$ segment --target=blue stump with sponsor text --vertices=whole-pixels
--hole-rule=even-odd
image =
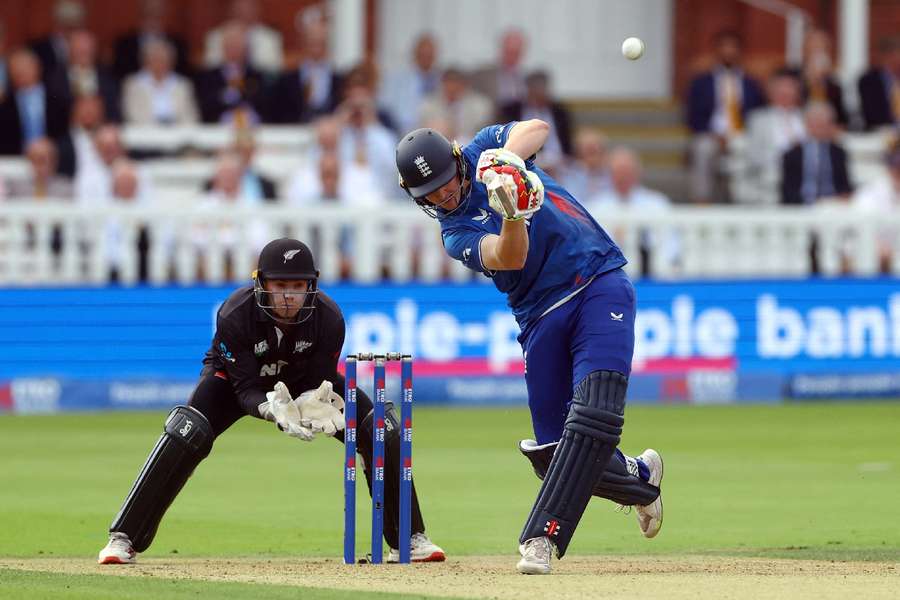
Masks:
[[[356,443],[357,421],[356,376],[356,357],[348,357],[346,361],[344,402],[345,432],[344,483],[344,496],[345,502],[344,513],[344,563],[349,564],[355,563],[356,481]]]
[[[371,458],[372,476],[372,521],[370,562],[377,565],[383,562],[385,436],[385,406],[386,400],[385,361],[401,361],[400,450],[399,562],[404,565],[410,561],[412,466],[412,356],[398,353],[377,354],[361,353],[348,356],[345,362],[345,424],[344,489],[344,564],[355,564],[356,503],[357,365],[359,361],[374,361],[373,436],[373,454]]]

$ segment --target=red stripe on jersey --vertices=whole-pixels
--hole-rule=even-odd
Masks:
[[[567,199],[557,194],[547,191],[546,194],[551,200],[554,205],[562,212],[574,218],[587,224],[591,223],[584,213]]]

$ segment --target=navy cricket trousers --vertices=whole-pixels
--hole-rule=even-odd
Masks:
[[[595,277],[588,286],[566,302],[543,316],[518,337],[524,351],[528,399],[536,441],[539,445],[558,441],[561,437],[575,386],[590,373],[597,370],[612,370],[629,377],[634,346],[635,293],[631,282],[622,269],[617,269]]]

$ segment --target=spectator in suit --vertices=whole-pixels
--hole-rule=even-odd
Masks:
[[[57,152],[54,143],[46,138],[37,138],[30,143],[25,151],[30,167],[30,174],[27,178],[13,179],[9,182],[9,197],[41,199],[45,198],[62,199],[71,199],[73,194],[73,188],[71,180],[58,174],[57,169]]]
[[[199,116],[191,82],[173,71],[175,56],[174,47],[163,39],[151,40],[143,46],[144,67],[141,71],[128,77],[124,85],[123,108],[126,122],[133,124],[167,124],[186,125],[198,122]]]
[[[123,80],[128,76],[142,69],[144,61],[144,46],[153,41],[165,41],[174,48],[175,56],[174,68],[179,74],[187,76],[191,74],[188,58],[187,45],[181,37],[166,31],[165,22],[167,7],[167,0],[142,0],[141,5],[141,19],[137,28],[118,38],[115,42],[113,71],[119,80]]]
[[[69,103],[82,96],[99,96],[103,102],[105,115],[109,121],[117,122],[121,121],[118,83],[110,70],[97,63],[96,38],[91,32],[85,29],[79,29],[70,33],[68,39],[68,63],[60,66],[52,76],[58,78],[59,87],[68,91]]]
[[[784,154],[781,190],[781,203],[786,204],[812,204],[821,198],[848,195],[852,190],[848,176],[847,155],[844,149],[835,142],[835,121],[834,110],[828,103],[811,103],[805,112],[805,119],[807,138],[791,148]]]
[[[563,185],[573,196],[586,202],[598,195],[607,191],[611,186],[607,156],[607,139],[605,135],[596,131],[588,129],[582,129],[577,132],[575,139],[575,160],[565,167],[561,178]]]
[[[462,145],[469,142],[479,130],[494,121],[494,110],[491,101],[481,94],[470,89],[466,76],[457,68],[448,68],[443,75],[440,89],[424,101],[421,112],[422,123],[440,120],[445,121],[449,127],[450,138],[454,139]]]
[[[245,30],[241,23],[231,22],[222,31],[223,60],[221,64],[200,74],[197,81],[197,95],[203,121],[208,123],[231,122],[240,127],[256,124],[260,119],[264,95],[264,82],[262,74],[248,63]]]
[[[274,202],[277,198],[277,192],[275,183],[255,170],[253,165],[256,148],[255,141],[252,134],[245,130],[239,130],[228,152],[240,159],[241,167],[240,184],[240,197],[252,203],[267,202]],[[214,178],[206,181],[205,188],[207,192],[213,189],[215,182]]]
[[[61,68],[68,63],[69,59],[68,37],[73,31],[84,28],[86,12],[82,2],[75,0],[57,0],[53,10],[53,31],[48,35],[32,42],[31,47],[41,63],[44,73],[52,73]]]
[[[757,110],[750,116],[748,123],[747,153],[752,174],[759,183],[766,200],[777,201],[777,192],[782,170],[782,157],[787,150],[805,138],[806,133],[802,111],[800,107],[800,82],[790,70],[782,69],[770,76],[767,88],[770,104],[765,108]]]
[[[842,127],[846,127],[849,120],[843,98],[843,91],[833,75],[832,48],[830,36],[824,30],[814,29],[807,34],[804,47],[804,59],[802,71],[798,74],[801,78],[803,86],[803,102],[825,102],[832,106],[836,122]]]
[[[900,124],[900,34],[883,39],[878,43],[880,60],[878,65],[872,67],[859,79],[858,86],[862,111],[865,123],[866,129],[871,130],[879,127]]]
[[[713,201],[716,194],[715,182],[719,159],[726,150],[728,141],[742,132],[749,112],[765,104],[763,94],[758,84],[741,70],[741,39],[735,32],[723,31],[716,36],[716,47],[717,63],[711,70],[696,77],[690,84],[686,102],[687,123],[691,131],[690,153],[691,161],[691,197],[693,201],[703,203]]]
[[[413,46],[413,63],[410,67],[390,72],[381,86],[379,104],[389,112],[396,131],[401,135],[415,128],[420,122],[420,111],[422,103],[427,96],[436,92],[440,85],[441,71],[437,64],[437,42],[431,33],[424,33],[418,37]]]
[[[523,31],[516,29],[510,29],[503,34],[500,40],[497,60],[492,66],[479,69],[472,74],[472,87],[489,98],[499,107],[523,100],[525,95],[525,75],[521,65],[527,46],[527,41]]]
[[[859,212],[877,215],[896,215],[900,210],[900,137],[896,137],[889,143],[884,156],[884,160],[888,173],[858,189],[853,197],[852,204]],[[892,258],[900,238],[900,232],[885,226],[878,234],[878,248],[880,265],[882,273],[890,273]]]
[[[531,73],[525,78],[526,92],[523,101],[514,101],[501,107],[501,121],[506,122],[539,119],[549,124],[550,130],[546,141],[537,156],[538,166],[554,175],[558,175],[565,158],[572,155],[570,120],[568,110],[553,98],[550,91],[549,73],[539,70]]]
[[[11,55],[9,62],[10,89],[0,106],[0,148],[0,154],[11,155],[22,154],[25,148],[35,139],[46,137],[56,140],[65,134],[68,124],[69,107],[64,98],[65,94],[53,85],[52,81],[45,82],[42,78],[40,62],[30,50],[18,50]]]
[[[272,97],[273,102],[271,112],[272,120],[279,123],[308,123],[323,115],[331,113],[336,109],[342,98],[342,80],[328,56],[328,29],[324,22],[316,20],[305,24],[301,34],[302,58],[298,67],[285,72],[279,79]]]
[[[279,32],[264,24],[259,19],[259,8],[257,0],[232,0],[230,8],[232,23],[237,23],[243,28],[248,54],[248,64],[258,71],[271,76],[281,70],[283,62],[282,36]],[[206,36],[204,65],[208,68],[219,66],[226,58],[224,37],[230,23],[210,31]]]

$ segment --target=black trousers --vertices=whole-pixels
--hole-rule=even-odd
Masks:
[[[209,371],[204,371],[188,405],[198,410],[206,417],[217,437],[246,414],[240,405],[231,383]],[[398,548],[399,518],[400,446],[399,431],[396,427],[393,435],[385,435],[384,537],[391,548]],[[357,410],[358,418],[357,449],[363,460],[366,479],[370,495],[372,478],[371,458],[372,454],[372,419],[365,418],[373,409],[372,400],[361,390],[357,388]],[[424,533],[425,527],[413,482],[411,509],[411,533]],[[334,389],[342,393],[346,382],[341,374],[333,381]],[[343,444],[342,430],[334,437]],[[336,460],[335,465],[344,463]]]

